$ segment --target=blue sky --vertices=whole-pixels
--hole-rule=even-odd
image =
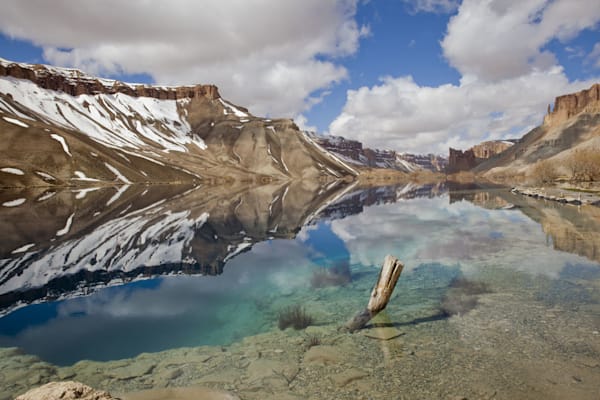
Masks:
[[[92,74],[128,81],[168,84],[216,83],[225,98],[248,107],[256,115],[293,117],[302,127],[361,140],[368,146],[413,152],[446,154],[448,147],[466,148],[483,140],[518,137],[540,123],[547,106],[558,95],[580,90],[600,80],[600,8],[597,0],[308,0],[300,2],[273,0],[207,0],[201,3],[188,0],[175,0],[167,6],[161,2],[103,0],[85,4],[59,0],[53,2],[6,0],[0,18],[0,57],[20,62],[39,62],[80,68]],[[111,9],[111,18],[98,18]]]

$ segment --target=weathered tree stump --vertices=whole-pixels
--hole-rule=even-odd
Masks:
[[[388,254],[384,260],[379,276],[378,280],[374,286],[367,306],[364,310],[358,313],[341,328],[352,333],[362,328],[376,315],[386,307],[402,271],[404,266],[398,259]]]

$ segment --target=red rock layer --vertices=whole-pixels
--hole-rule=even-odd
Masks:
[[[213,100],[221,97],[215,85],[176,86],[172,87],[145,85],[131,85],[116,81],[102,80],[88,76],[78,70],[49,68],[43,65],[37,65],[13,63],[0,63],[0,76],[8,76],[20,79],[27,79],[46,89],[61,91],[74,96],[85,94],[110,94],[121,93],[135,97],[148,97],[174,100],[186,98],[205,97]]]
[[[588,89],[578,92],[557,97],[555,101],[554,109],[552,111],[548,106],[548,113],[544,120],[545,124],[561,123],[578,114],[585,111],[592,112],[596,112],[600,111],[600,84],[599,83],[593,85]]]

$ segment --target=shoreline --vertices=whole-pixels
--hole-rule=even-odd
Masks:
[[[540,199],[554,201],[565,204],[576,205],[589,205],[600,206],[600,193],[588,192],[564,188],[546,187],[536,188],[514,187],[510,190],[513,193]]]

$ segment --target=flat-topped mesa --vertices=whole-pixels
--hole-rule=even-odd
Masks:
[[[188,98],[204,97],[213,100],[221,98],[216,85],[168,86],[159,86],[123,83],[119,81],[92,77],[76,69],[59,68],[37,64],[15,63],[0,59],[0,76],[7,76],[19,79],[29,80],[46,89],[60,91],[75,96],[86,94],[90,95],[101,94],[111,94],[122,93],[134,97],[150,97],[165,100],[174,100]]]
[[[544,119],[544,125],[550,125],[564,122],[570,118],[583,112],[594,113],[600,113],[600,84],[596,83],[588,89],[574,93],[556,97],[555,102],[554,109],[551,109],[550,104],[548,107],[548,112]]]

